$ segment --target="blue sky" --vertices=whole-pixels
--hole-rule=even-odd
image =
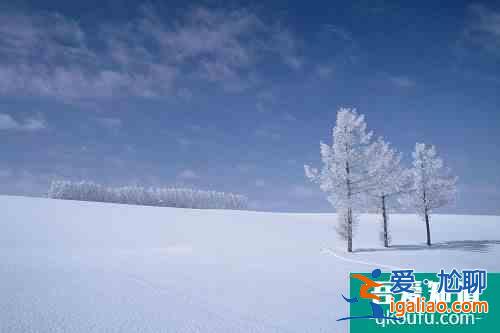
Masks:
[[[45,193],[51,178],[86,179],[113,185],[186,186],[247,194],[255,210],[324,212],[332,209],[321,192],[304,178],[303,164],[319,165],[319,140],[328,141],[338,107],[355,107],[366,116],[369,128],[384,137],[404,153],[407,161],[416,141],[434,144],[446,162],[460,178],[458,203],[443,210],[449,213],[500,214],[500,112],[500,6],[487,2],[449,2],[447,7],[440,7],[433,1],[400,4],[388,1],[316,2],[292,1],[233,2],[228,6],[226,1],[100,1],[74,3],[65,1],[11,1],[0,4],[0,193],[38,195]]]

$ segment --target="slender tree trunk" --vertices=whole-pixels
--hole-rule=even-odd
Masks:
[[[429,219],[427,201],[427,194],[425,188],[423,192],[424,211],[426,227],[427,241],[427,245],[430,246],[431,246],[430,226]]]
[[[384,231],[383,229],[384,235],[384,247],[388,248],[389,247],[388,234],[387,216],[386,212],[385,195],[382,195],[381,200],[382,198],[382,211],[383,221],[383,225]]]
[[[348,248],[348,252],[352,252],[352,221],[352,212],[351,208],[348,208],[347,220],[348,226]]]
[[[349,160],[346,160],[345,166],[346,180],[347,196],[348,202],[349,208],[348,206],[347,219],[347,235],[348,247],[347,251],[352,253],[353,229],[353,216],[351,202],[351,198],[352,194],[351,190],[350,167]],[[345,151],[348,156],[350,149],[346,142]],[[347,128],[344,126],[344,132],[347,132]]]
[[[427,235],[427,245],[430,246],[431,246],[431,240],[430,229],[429,216],[427,211],[426,209],[425,214],[426,229]]]
[[[352,232],[353,226],[353,220],[351,202],[351,192],[350,171],[350,166],[348,162],[346,162],[346,167],[345,167],[347,178],[346,176],[347,196],[349,204],[347,215],[347,227],[348,247],[347,251],[352,253],[352,240],[353,230]]]

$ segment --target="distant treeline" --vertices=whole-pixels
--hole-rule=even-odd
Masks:
[[[246,209],[248,205],[248,200],[245,196],[237,194],[221,192],[197,190],[184,188],[148,188],[135,186],[115,187],[110,187],[86,181],[75,182],[69,181],[52,181],[48,194],[48,198],[71,200],[102,202],[154,206],[187,208],[206,209]]]

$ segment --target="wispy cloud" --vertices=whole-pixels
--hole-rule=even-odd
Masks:
[[[347,30],[339,26],[334,25],[330,24],[326,24],[328,25],[325,25],[325,29],[335,35],[339,38],[344,40],[347,41],[353,42],[355,40],[354,39],[351,33]]]
[[[451,63],[453,71],[468,79],[487,81],[498,85],[499,78],[497,71],[491,70],[492,66],[496,67],[500,58],[500,11],[492,9],[482,4],[474,4],[467,7],[466,11],[467,17],[466,22],[459,32],[459,36],[455,43],[453,48],[454,58]]]
[[[186,148],[188,146],[192,145],[194,143],[191,139],[184,137],[178,137],[176,140],[178,144],[182,147]]]
[[[112,117],[99,117],[98,119],[97,117],[97,122],[102,126],[107,129],[112,130],[117,130],[121,128],[122,126],[122,120],[118,118]]]
[[[187,180],[194,180],[199,178],[199,175],[194,171],[190,169],[184,169],[186,170],[182,170],[178,175],[179,180],[180,179]]]
[[[54,178],[54,174],[50,173],[24,169],[23,167],[15,167],[17,168],[9,167],[5,168],[0,165],[0,177],[2,181],[2,194],[29,195],[36,195],[41,196],[46,195],[46,193],[50,180]]]
[[[321,64],[316,67],[316,72],[319,78],[324,79],[331,77],[333,75],[334,69],[333,65],[331,65]]]
[[[10,169],[6,168],[0,167],[0,178],[4,177],[7,178],[5,177],[10,177],[12,175],[12,171]]]
[[[350,30],[341,26],[330,24],[324,24],[317,37],[320,38],[320,43],[326,43],[330,45],[334,45],[336,49],[335,55],[325,64],[319,64],[316,68],[316,74],[318,74],[320,78],[325,78],[330,76],[333,71],[333,65],[339,67],[352,65],[358,63],[360,58],[362,55],[360,42],[358,40]]]
[[[258,187],[264,187],[266,186],[266,182],[262,179],[256,179],[255,182],[255,186]]]
[[[259,127],[261,128],[257,128],[254,132],[255,136],[260,138],[267,139],[275,140],[276,141],[281,139],[281,135],[276,128],[266,127]]]
[[[465,43],[471,43],[473,45],[478,46],[490,51],[493,51],[500,54],[500,11],[496,11],[480,4],[469,5],[468,9],[471,19],[463,31],[463,38]]]
[[[236,165],[236,169],[241,173],[243,174],[247,174],[257,168],[255,164],[247,163],[240,163]]]
[[[412,87],[416,85],[416,82],[410,78],[406,76],[389,76],[389,78],[390,82],[399,87],[404,88],[408,88]]]
[[[257,94],[256,109],[259,112],[263,113],[271,110],[275,105],[277,100],[275,95],[271,92],[268,90],[264,91],[262,91]]]
[[[294,197],[298,199],[304,199],[313,197],[315,195],[315,191],[314,191],[310,188],[306,187],[302,185],[293,185],[290,190],[290,194]]]
[[[2,12],[0,16],[0,94],[39,95],[71,100],[82,98],[103,98],[119,96],[155,97],[175,95],[182,91],[181,96],[192,96],[188,88],[176,89],[177,84],[190,80],[215,83],[227,91],[240,91],[252,86],[259,80],[258,64],[271,56],[294,69],[299,68],[303,62],[297,54],[297,44],[293,35],[282,26],[265,22],[254,12],[247,10],[208,9],[204,7],[191,8],[178,17],[166,19],[157,14],[157,10],[151,6],[143,6],[135,19],[121,23],[98,24],[95,28],[97,33],[89,34],[78,21],[56,13],[46,14],[29,14],[17,12]]]
[[[297,119],[292,113],[288,112],[284,112],[282,116],[283,116],[283,120],[290,122],[292,121],[296,121]]]
[[[4,113],[0,113],[0,130],[28,131],[36,131],[44,129],[47,127],[46,122],[42,116],[38,115],[26,118],[22,120],[17,120],[8,114]]]

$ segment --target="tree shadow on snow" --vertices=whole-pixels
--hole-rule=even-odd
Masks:
[[[500,244],[500,240],[463,240],[459,241],[455,241],[437,242],[428,247],[426,244],[404,245],[392,245],[388,248],[363,248],[354,250],[354,252],[366,252],[401,251],[407,251],[430,250],[462,250],[468,252],[488,252],[491,246],[495,244]]]

